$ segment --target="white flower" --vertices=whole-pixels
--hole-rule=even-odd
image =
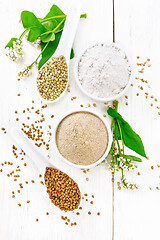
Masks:
[[[27,77],[31,75],[31,66],[25,66],[18,74],[18,75],[21,79]]]
[[[13,47],[7,47],[6,50],[6,55],[11,59],[14,61],[17,61],[23,57],[22,41],[18,40],[17,40],[13,42]]]
[[[41,40],[39,36],[32,44],[34,44],[32,45],[38,48],[40,47]]]
[[[41,40],[39,36],[34,42],[30,42],[30,44],[37,48],[41,47],[40,46]],[[25,38],[28,42],[27,38],[28,40],[28,34],[27,35],[26,33]]]

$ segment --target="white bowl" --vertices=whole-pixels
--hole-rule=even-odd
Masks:
[[[129,87],[133,78],[133,65],[131,60],[128,55],[124,49],[120,47],[116,44],[112,42],[113,43],[103,42],[97,42],[93,44],[84,49],[77,58],[76,62],[75,63],[74,73],[76,81],[77,84],[83,93],[89,97],[96,101],[102,102],[106,102],[113,101],[119,98],[125,94]],[[131,74],[127,84],[125,88],[120,93],[108,98],[100,98],[92,95],[85,90],[81,84],[79,80],[78,73],[78,65],[81,58],[85,51],[90,48],[98,44],[105,44],[109,45],[114,46],[119,49],[123,51],[125,54],[128,60],[131,70]]]
[[[59,157],[66,163],[71,166],[78,168],[84,169],[88,169],[93,167],[101,163],[104,159],[109,153],[111,147],[112,141],[112,134],[110,126],[107,121],[103,116],[95,111],[86,109],[74,109],[76,110],[72,110],[64,114],[57,122],[55,126],[54,132],[53,137],[54,135],[54,148]],[[56,135],[57,129],[61,121],[68,116],[77,112],[86,112],[91,113],[100,118],[105,125],[108,133],[108,143],[107,148],[105,152],[101,158],[92,164],[88,165],[81,165],[75,164],[69,161],[61,155],[61,154],[58,149],[56,142]]]

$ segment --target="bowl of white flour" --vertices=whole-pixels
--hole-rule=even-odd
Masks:
[[[106,102],[115,100],[122,96],[127,90],[130,85],[131,81],[133,77],[133,69],[130,61],[125,51],[113,43],[107,43],[96,43],[82,51],[81,55],[77,59],[75,66],[75,75],[76,81],[81,91],[89,97],[97,101]]]

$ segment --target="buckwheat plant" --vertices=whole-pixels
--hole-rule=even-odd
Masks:
[[[40,53],[34,62],[19,72],[19,77],[24,77],[30,75],[32,66],[34,65],[38,66],[39,71],[43,65],[50,59],[56,50],[60,40],[67,14],[66,16],[63,12],[59,7],[54,4],[50,9],[46,16],[42,19],[43,18],[37,18],[34,13],[26,10],[21,12],[21,20],[24,30],[19,38],[12,37],[5,47],[7,51],[6,55],[14,61],[18,61],[19,59],[23,57],[22,44],[23,36],[34,46],[38,48],[40,45],[41,51]],[[86,14],[81,14],[80,18],[86,18],[88,14],[84,13]],[[70,58],[74,58],[74,53],[73,48],[71,52]]]
[[[142,162],[142,159],[136,156],[132,155],[126,155],[125,152],[125,147],[126,147],[136,153],[143,157],[147,158],[144,147],[143,143],[140,137],[123,118],[118,112],[118,101],[114,101],[113,104],[113,108],[109,107],[108,111],[107,109],[108,116],[109,114],[112,118],[111,128],[113,132],[113,140],[112,145],[110,150],[111,158],[109,162],[109,167],[113,175],[113,177],[116,171],[121,171],[121,182],[117,182],[118,188],[119,189],[121,189],[120,183],[123,187],[124,188],[133,190],[138,188],[138,185],[133,183],[128,183],[128,182],[124,174],[125,171],[129,172],[132,171],[137,168],[137,164],[138,162]]]

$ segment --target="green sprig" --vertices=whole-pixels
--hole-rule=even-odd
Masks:
[[[48,13],[43,19],[41,18],[37,18],[32,12],[28,11],[22,11],[21,16],[22,23],[25,30],[22,33],[19,38],[11,38],[11,39],[5,47],[11,49],[15,48],[13,43],[18,40],[22,42],[23,37],[28,33],[28,35],[27,40],[32,43],[36,41],[37,39],[41,39],[40,40],[41,51],[39,55],[28,67],[30,68],[39,60],[40,56],[41,58],[38,64],[38,69],[40,69],[50,58],[54,53],[56,50],[60,40],[66,18],[67,17],[59,7],[55,5],[53,5]],[[74,52],[72,48],[70,58],[72,59],[74,56]],[[87,14],[85,13],[80,16],[80,18],[86,18]]]
[[[111,128],[113,132],[114,139],[110,150],[111,156],[110,167],[113,172],[121,170],[122,175],[121,180],[123,187],[134,189],[132,188],[137,188],[137,184],[131,184],[127,183],[127,181],[124,175],[124,171],[125,169],[130,170],[132,170],[137,167],[134,162],[142,162],[142,159],[136,156],[130,155],[126,155],[125,152],[125,147],[126,147],[137,153],[141,156],[146,158],[145,149],[144,151],[144,146],[140,137],[131,127],[122,117],[117,111],[118,111],[118,102],[117,100],[114,104],[114,108],[110,107],[107,111],[108,114],[112,117]]]

